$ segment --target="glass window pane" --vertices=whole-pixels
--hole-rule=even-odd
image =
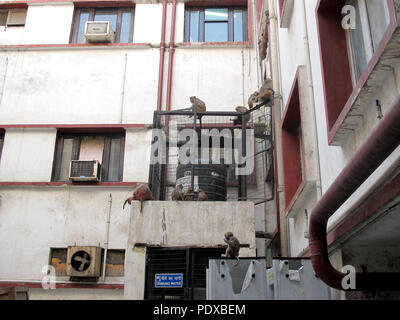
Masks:
[[[120,161],[121,143],[121,139],[112,139],[111,141],[110,156],[109,164],[108,177],[108,181],[118,181],[119,179],[119,171]]]
[[[61,161],[60,171],[59,180],[62,181],[68,181],[69,175],[70,163],[72,159],[72,155],[73,143],[74,139],[64,139],[63,143],[63,147]]]
[[[386,31],[389,24],[389,16],[387,6],[387,2],[380,0],[366,0],[367,7],[369,20],[369,24],[371,29],[372,40],[374,49],[375,52],[383,36]]]
[[[205,23],[205,41],[208,42],[221,42],[228,41],[228,23]]]
[[[238,42],[242,42],[243,40],[243,20],[242,11],[240,10],[235,10],[234,13],[234,41]]]
[[[351,46],[351,53],[354,69],[356,81],[358,80],[365,69],[367,65],[366,51],[361,20],[360,15],[360,9],[357,0],[350,0],[347,4],[353,5],[356,9],[357,14],[356,19],[356,29],[349,29]]]
[[[77,43],[85,43],[85,39],[84,34],[86,21],[88,21],[89,17],[89,12],[81,12],[80,15],[79,20],[79,24],[77,38]]]
[[[129,42],[129,38],[131,25],[131,12],[123,12],[122,15],[121,28],[120,37],[120,41],[121,43],[125,43]]]
[[[117,12],[114,10],[97,10],[95,13],[94,21],[110,21],[111,26],[114,32],[116,32],[117,20]]]
[[[190,37],[189,41],[192,42],[199,42],[199,11],[191,11],[190,14]]]
[[[228,21],[228,9],[226,8],[221,8],[223,9],[217,8],[208,8],[210,9],[205,9],[205,21]]]

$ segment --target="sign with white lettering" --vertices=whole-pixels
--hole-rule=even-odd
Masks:
[[[155,288],[182,288],[183,286],[183,274],[177,273],[168,273],[166,274],[155,274]]]

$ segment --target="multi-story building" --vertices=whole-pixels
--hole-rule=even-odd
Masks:
[[[241,256],[266,256],[268,265],[272,256],[311,257],[315,273],[332,287],[341,289],[342,267],[349,266],[357,269],[356,286],[365,290],[353,292],[333,291],[332,298],[374,298],[397,297],[397,293],[374,289],[398,284],[399,258],[398,234],[400,139],[399,134],[400,52],[399,44],[400,4],[398,0],[367,0],[331,1],[327,0],[115,1],[27,1],[0,1],[0,251],[0,287],[24,286],[29,288],[30,299],[83,299],[204,298],[206,257],[221,255],[224,250],[223,232],[232,231],[242,243]],[[237,176],[238,164],[228,166],[224,201],[182,202],[167,201],[174,186],[185,178],[186,170],[173,162],[178,153],[170,141],[178,128],[231,130],[231,141],[236,141],[235,106],[247,106],[249,96],[271,78],[275,93],[273,103],[250,113],[249,124],[256,134],[251,144],[253,171],[245,178]],[[71,278],[71,256],[79,246],[92,246],[97,278]],[[99,181],[70,181],[71,160],[99,162]],[[138,202],[122,207],[137,183],[150,183],[155,200],[146,202],[141,213]],[[154,143],[154,129],[162,129],[168,140],[164,166],[154,166],[150,161]],[[182,289],[172,290],[154,288],[154,273],[183,273]],[[177,110],[189,107],[191,95],[206,101],[208,115],[189,117]],[[85,256],[80,256],[76,269],[84,265]],[[210,186],[219,173],[211,170]],[[368,272],[392,272],[379,274],[373,280]],[[222,154],[219,146],[209,154]]]
[[[23,1],[1,1],[0,6],[1,86],[0,105],[0,194],[1,198],[0,211],[0,287],[21,286],[28,287],[30,299],[87,298],[117,299],[126,298],[160,297],[160,293],[152,292],[147,284],[152,263],[145,263],[163,253],[161,249],[168,249],[167,260],[178,265],[173,256],[183,257],[184,287],[177,295],[187,298],[204,297],[205,283],[204,257],[222,254],[224,246],[223,236],[226,231],[233,231],[242,242],[241,256],[265,256],[265,239],[256,239],[255,231],[265,232],[265,213],[270,192],[265,182],[267,150],[261,151],[254,161],[256,169],[252,174],[246,194],[251,202],[238,202],[237,181],[234,170],[229,180],[227,192],[228,201],[221,204],[209,201],[201,205],[186,203],[180,206],[168,201],[146,203],[140,215],[136,203],[123,209],[123,204],[138,183],[149,181],[151,145],[155,111],[167,112],[189,107],[191,95],[206,101],[207,111],[235,112],[235,107],[246,105],[249,96],[262,85],[256,44],[256,7],[254,1],[30,1]],[[100,247],[92,252],[97,268],[87,275],[101,274],[98,278],[83,282],[70,277],[70,246]],[[101,167],[99,181],[69,181],[71,160],[86,161],[97,160]],[[163,200],[167,200],[175,180],[176,171],[168,173],[168,182],[162,185]],[[77,268],[86,266],[83,260],[88,256],[81,256]],[[192,271],[201,264],[201,271]],[[57,289],[50,289],[53,280]]]
[[[378,290],[389,287],[399,290],[399,233],[395,231],[399,223],[399,165],[400,161],[399,136],[399,92],[400,61],[399,38],[399,1],[356,0],[352,1],[306,0],[262,1],[262,18],[259,38],[262,66],[273,79],[276,96],[274,114],[277,179],[276,188],[279,209],[281,250],[284,256],[311,256],[316,274],[333,287],[341,289],[345,273],[340,273],[342,267],[357,271],[356,286],[361,291],[340,293],[341,298],[379,297],[399,297],[391,291]],[[368,272],[384,272],[379,275],[372,275]]]

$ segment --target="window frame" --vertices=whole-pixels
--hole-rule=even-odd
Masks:
[[[344,0],[331,1],[327,0],[318,0],[315,9],[315,13],[318,38],[325,110],[326,124],[329,145],[340,146],[345,142],[346,135],[347,130],[343,126],[354,103],[358,98],[362,89],[365,85],[378,64],[388,44],[392,42],[393,36],[399,25],[397,21],[393,0],[381,0],[386,1],[389,15],[389,24],[377,48],[367,63],[367,67],[358,80],[355,86],[353,86],[350,63],[347,48],[346,33],[341,24],[343,17],[341,11],[346,1]],[[335,55],[331,54],[335,51]]]
[[[61,167],[63,148],[64,150],[64,139],[73,139],[71,160],[79,160],[80,149],[82,138],[91,136],[94,137],[104,136],[104,144],[102,161],[101,166],[101,182],[113,182],[117,183],[123,181],[123,171],[125,143],[125,133],[81,133],[77,134],[73,133],[58,133],[53,164],[52,182],[69,182],[69,180],[60,180]],[[121,140],[119,165],[118,174],[118,180],[114,181],[108,179],[110,158],[111,140],[117,138]]]
[[[113,43],[132,43],[133,41],[134,22],[135,12],[135,7],[80,7],[75,9],[71,31],[70,43],[78,44],[78,33],[80,22],[80,17],[82,13],[89,13],[89,17],[87,21],[94,21],[96,11],[105,11],[110,10],[114,11],[115,10],[117,14],[117,18],[115,34],[115,38]],[[121,27],[122,15],[125,12],[130,12],[131,14],[130,29],[129,38],[128,42],[120,42],[121,31]],[[87,44],[86,40],[82,44]]]
[[[351,30],[347,30],[345,31],[347,47],[347,51],[349,59],[351,77],[352,79],[353,87],[356,87],[358,81],[361,77],[365,70],[367,69],[368,65],[377,49],[378,48],[374,48],[374,42],[372,32],[373,27],[370,21],[370,15],[368,7],[366,0],[354,0],[357,1],[359,11],[359,15],[357,18],[360,18],[362,38],[363,36],[365,59],[366,57],[365,67],[358,76],[357,74],[355,58],[355,51],[351,34]],[[385,21],[387,25],[386,30],[379,41],[379,44],[383,38],[385,33],[389,27],[390,23],[390,16],[388,7],[387,2],[383,1],[385,8]],[[348,1],[345,2],[348,4]]]
[[[228,23],[228,39],[225,41],[218,41],[221,42],[237,42],[235,43],[247,42],[249,41],[248,28],[248,8],[245,6],[191,6],[185,8],[184,27],[184,42],[192,43],[205,42],[205,27],[207,23]],[[205,9],[228,9],[228,21],[222,20],[205,21]],[[234,10],[242,10],[242,41],[234,41]],[[198,32],[198,41],[190,41],[190,28],[191,22],[190,13],[193,11],[199,11]],[[215,43],[214,41],[209,43]]]
[[[0,162],[1,164],[2,153],[4,145],[5,136],[4,131],[3,133],[0,129]]]

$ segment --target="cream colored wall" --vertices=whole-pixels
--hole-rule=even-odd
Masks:
[[[139,212],[140,203],[136,200],[131,209],[131,216],[125,264],[125,299],[144,299],[144,278],[146,249],[141,245],[151,246],[174,247],[184,246],[203,247],[215,247],[219,245],[226,245],[223,240],[224,232],[232,231],[242,244],[248,244],[249,248],[240,248],[240,257],[255,256],[255,241],[254,204],[247,202],[197,202],[153,201],[144,203],[143,212]]]

